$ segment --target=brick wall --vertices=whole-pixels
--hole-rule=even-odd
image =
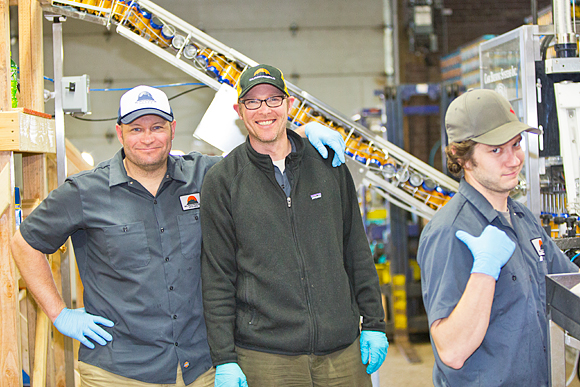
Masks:
[[[399,0],[400,21],[399,38],[399,48],[401,69],[400,76],[400,84],[437,83],[441,81],[439,58],[480,37],[487,34],[499,35],[514,29],[524,24],[524,19],[531,15],[531,0],[444,0],[444,7],[452,10],[452,15],[446,17],[446,33],[441,19],[436,19],[436,32],[439,38],[439,52],[430,53],[425,50],[409,52],[409,43],[406,28],[407,0]],[[409,152],[423,161],[428,161],[430,151],[440,137],[440,118],[437,114],[432,116],[411,116],[404,119],[404,126],[405,150]],[[405,105],[418,105],[439,103],[422,97],[412,97]],[[551,5],[551,0],[538,0],[538,11]],[[435,159],[435,167],[440,169],[442,164],[439,151]]]
[[[452,10],[452,15],[447,17],[447,26],[448,48],[450,53],[459,47],[485,34],[494,34],[499,35],[516,28],[524,24],[524,19],[531,15],[531,1],[529,0],[450,0],[444,0],[444,7]],[[551,1],[538,0],[538,11],[551,5]]]

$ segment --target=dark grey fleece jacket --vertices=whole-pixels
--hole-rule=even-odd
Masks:
[[[202,277],[204,308],[209,344],[214,365],[237,361],[235,346],[266,352],[289,355],[308,354],[324,355],[345,348],[358,338],[360,315],[363,319],[362,330],[385,331],[385,325],[378,278],[364,230],[352,177],[345,165],[335,168],[331,167],[332,152],[325,161],[310,144],[291,131],[287,131],[297,149],[286,157],[286,171],[293,187],[288,198],[275,179],[274,166],[269,156],[257,153],[248,140],[208,171],[203,184],[201,198],[201,219],[203,239],[202,262]]]

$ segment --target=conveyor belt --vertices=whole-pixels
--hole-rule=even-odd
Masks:
[[[52,1],[52,5],[43,7],[46,12],[65,15],[110,27],[115,26],[119,34],[216,90],[224,84],[234,87],[242,71],[258,63],[213,38],[152,2],[148,0],[131,1],[107,0],[85,0],[78,2],[67,0]],[[289,93],[297,99],[289,115],[289,126],[299,126],[312,121],[317,121],[341,133],[347,143],[347,155],[362,169],[363,181],[395,205],[430,220],[436,210],[446,203],[458,188],[457,182],[340,113],[294,85],[288,82]]]

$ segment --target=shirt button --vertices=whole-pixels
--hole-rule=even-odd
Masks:
[[[517,279],[517,278],[514,274],[512,277],[513,282],[514,281],[518,280]]]
[[[160,228],[160,232],[163,233],[164,232],[164,228]]]
[[[154,204],[157,204],[157,200],[154,200]]]
[[[167,263],[169,261],[169,257],[166,257],[165,260]]]
[[[177,347],[178,346],[178,342],[176,342],[173,344]]]
[[[171,286],[170,285],[169,290],[173,290],[174,288],[175,287]]]
[[[198,220],[198,216],[196,214],[195,219],[196,220]]]
[[[173,317],[172,315],[173,319],[177,319],[177,315],[173,315]]]

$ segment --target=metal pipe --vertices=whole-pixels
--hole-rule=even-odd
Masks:
[[[537,4],[537,0],[531,0],[531,11],[533,23],[531,24],[536,25],[538,24],[538,15]]]
[[[394,20],[392,9],[392,4],[394,0],[383,0],[384,35],[384,58],[385,64],[386,86],[395,86],[395,58],[393,34],[394,30],[393,26]]]
[[[59,186],[63,184],[66,178],[66,158],[65,131],[62,88],[64,54],[63,49],[63,37],[61,20],[59,16],[55,16],[52,23],[54,80],[55,94],[55,119],[56,139],[57,181]],[[61,262],[60,267],[61,271],[62,291],[62,296],[65,303],[68,308],[72,308],[72,300],[70,276],[71,269],[69,249],[67,249],[60,255]],[[74,356],[72,339],[65,336],[64,341],[65,367],[65,381],[67,387],[74,387]]]
[[[571,43],[575,42],[575,38],[573,41],[573,34],[571,18],[571,13],[570,2],[567,0],[553,0],[552,2],[554,30],[556,35],[557,39],[556,43]]]

